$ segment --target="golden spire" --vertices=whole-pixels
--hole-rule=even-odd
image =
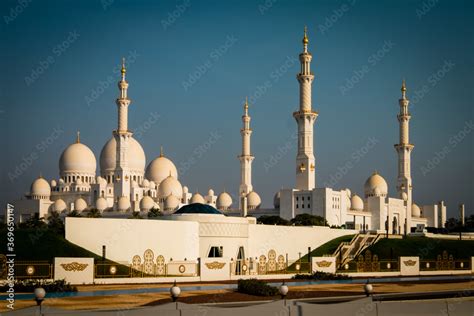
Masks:
[[[304,30],[304,36],[302,41],[304,45],[307,45],[309,42],[309,40],[307,36],[307,28],[305,25]]]
[[[126,71],[125,62],[125,58],[122,58],[122,66],[121,71],[122,77],[124,80]]]
[[[405,99],[406,95],[407,88],[406,90],[406,83],[404,78],[402,81],[401,93],[402,91],[402,98]]]
[[[76,143],[80,143],[80,131],[77,131],[76,138]]]
[[[246,117],[248,114],[248,107],[249,109],[248,102],[248,98],[246,95],[246,98],[244,106],[244,110]]]
[[[163,148],[163,146],[160,146],[160,157],[164,157]]]

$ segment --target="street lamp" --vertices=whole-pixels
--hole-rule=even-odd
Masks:
[[[279,288],[279,291],[281,295],[281,299],[285,299],[287,295],[289,290],[288,287],[284,281],[283,282]]]
[[[41,287],[34,289],[35,300],[37,304],[39,307],[39,314],[42,315],[42,305],[41,305],[44,300],[46,293],[46,291]]]
[[[373,292],[373,288],[372,283],[371,285],[368,278],[366,285],[365,283],[364,287],[364,291],[367,297],[369,297]]]
[[[170,292],[173,302],[176,302],[179,296],[180,296],[181,290],[177,285],[176,280],[175,280],[173,285],[170,289]]]

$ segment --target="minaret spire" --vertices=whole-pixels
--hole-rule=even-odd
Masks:
[[[313,125],[318,115],[318,113],[312,109],[312,99],[311,92],[314,76],[310,69],[312,56],[308,49],[309,40],[307,34],[307,29],[305,26],[303,41],[303,51],[299,56],[301,66],[299,75],[297,73],[297,79],[300,85],[300,103],[299,110],[293,113],[293,116],[297,122],[298,126],[298,150],[296,160],[296,189],[301,190],[311,190],[315,188],[315,159],[313,151]]]
[[[415,146],[409,142],[409,123],[411,116],[408,109],[409,101],[406,96],[407,89],[405,80],[403,79],[401,89],[401,99],[399,99],[400,112],[397,116],[399,123],[399,143],[394,146],[398,154],[398,167],[397,190],[401,198],[405,200],[407,210],[405,224],[406,226],[404,231],[409,233],[411,225],[411,209],[413,201],[412,196],[411,160],[411,152]]]
[[[76,143],[80,143],[80,131],[77,131],[76,139]]]
[[[243,214],[246,214],[246,198],[247,194],[253,190],[252,181],[252,161],[254,160],[254,156],[251,155],[250,140],[252,132],[250,125],[251,118],[248,112],[249,105],[248,104],[248,97],[244,104],[244,115],[242,116],[242,120],[243,126],[241,130],[242,142],[242,153],[238,157],[240,161],[241,173],[241,178],[239,190],[240,196],[240,207]]]

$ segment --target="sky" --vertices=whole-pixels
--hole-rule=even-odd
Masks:
[[[311,68],[314,74],[312,107],[319,112],[314,128],[317,187],[344,188],[363,196],[364,181],[376,170],[387,180],[390,195],[396,198],[397,155],[393,145],[398,142],[398,103],[402,78],[406,79],[411,115],[410,140],[415,146],[412,155],[413,196],[416,204],[423,205],[446,201],[449,217],[458,216],[458,203],[465,203],[467,214],[474,214],[474,158],[473,72],[474,66],[474,2],[465,0],[385,1],[352,0],[342,1],[294,1],[272,0],[242,1],[203,1],[189,0],[167,1],[123,0],[66,1],[9,0],[0,2],[0,56],[2,72],[0,79],[0,122],[2,138],[0,201],[3,205],[21,197],[40,173],[47,179],[59,178],[58,162],[62,151],[76,139],[76,131],[80,130],[81,141],[92,149],[98,162],[101,149],[116,128],[117,114],[115,100],[118,95],[119,67],[122,57],[126,57],[130,99],[129,125],[146,152],[147,163],[159,155],[160,145],[178,168],[180,182],[194,192],[206,193],[210,187],[217,193],[226,190],[236,196],[240,179],[239,155],[241,148],[240,128],[244,100],[248,95],[252,120],[253,187],[262,197],[263,207],[272,207],[274,192],[295,185],[296,123],[292,115],[299,103],[298,71],[304,25],[308,26],[309,50],[313,56]]]

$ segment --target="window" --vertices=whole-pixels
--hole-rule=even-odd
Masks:
[[[300,200],[299,199],[298,195],[296,198],[296,201]]]
[[[310,196],[308,196],[308,201],[310,201]]]
[[[296,209],[298,209],[298,204],[296,204]]]
[[[310,208],[310,204],[308,204],[307,207]]]
[[[304,195],[302,198],[302,201],[304,201]]]
[[[216,247],[218,246],[212,246],[210,249],[208,257],[210,258],[223,257],[223,248],[222,246]]]

